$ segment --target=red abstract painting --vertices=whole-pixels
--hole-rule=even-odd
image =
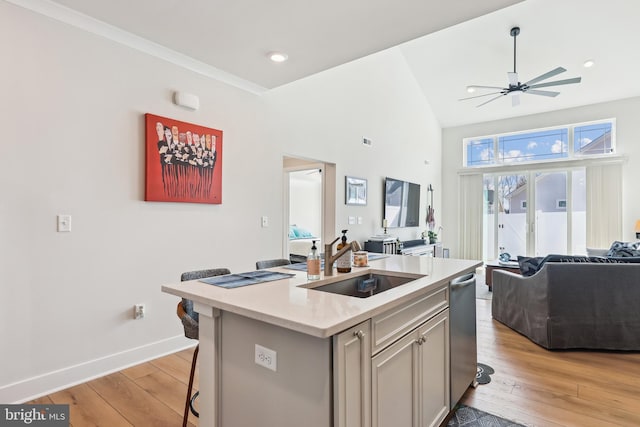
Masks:
[[[145,114],[146,156],[146,176],[145,201],[180,202],[222,204],[222,131],[151,114]]]

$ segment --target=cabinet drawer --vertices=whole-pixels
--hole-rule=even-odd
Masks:
[[[448,285],[445,285],[431,293],[419,297],[399,307],[386,312],[372,318],[372,354],[375,354],[440,311],[448,306]]]

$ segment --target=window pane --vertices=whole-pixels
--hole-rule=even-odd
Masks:
[[[468,140],[466,148],[467,151],[466,156],[466,166],[480,166],[494,164],[494,147],[493,138],[486,138],[482,139]]]
[[[597,123],[599,124],[594,124],[576,127],[574,131],[574,153],[581,155],[607,154],[612,152],[611,134],[612,124],[610,123]]]
[[[499,156],[501,161],[505,163],[528,161],[536,161],[563,158],[568,156],[567,144],[568,140],[568,133],[566,128],[534,132],[524,134],[510,135],[499,137]]]

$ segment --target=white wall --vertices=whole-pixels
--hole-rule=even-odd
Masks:
[[[270,91],[264,97],[269,112],[268,121],[272,138],[282,143],[282,150],[287,154],[336,164],[337,187],[336,238],[341,229],[349,229],[348,236],[361,242],[382,231],[384,177],[389,176],[421,184],[421,227],[389,230],[403,240],[417,238],[426,227],[427,186],[431,182],[436,189],[440,187],[441,130],[428,104],[400,52],[391,49],[327,71]],[[368,198],[366,206],[344,205],[345,175],[368,179]],[[348,216],[363,216],[362,225],[348,225]],[[372,146],[362,145],[362,137],[372,139]],[[433,201],[438,207],[439,199],[437,192]]]
[[[424,198],[428,182],[439,188],[440,128],[400,55],[390,51],[310,77],[258,97],[5,2],[0,2],[0,49],[3,53],[2,138],[0,145],[5,158],[0,173],[2,201],[0,205],[0,290],[3,308],[0,312],[0,403],[21,401],[188,345],[174,312],[177,298],[161,293],[160,284],[178,281],[181,271],[225,266],[234,271],[253,270],[255,260],[280,256],[283,232],[282,156],[287,154],[337,163],[337,229],[346,227],[347,215],[363,215],[365,224],[353,228],[350,237],[361,240],[379,231],[382,214],[382,178],[387,175],[423,184]],[[223,130],[223,205],[212,205],[144,202],[144,113],[148,112]],[[369,178],[369,204],[365,207],[344,206],[344,174]],[[191,113],[170,103],[173,90],[182,90],[200,95],[201,109]],[[56,214],[73,214],[72,233],[56,233]],[[148,314],[144,320],[130,320],[134,303],[147,303]],[[374,140],[373,148],[360,145],[363,135]],[[270,218],[268,229],[259,227],[262,214]],[[403,230],[402,238],[420,233],[417,229]]]
[[[443,208],[445,221],[446,239],[445,246],[451,247],[451,256],[457,256],[459,249],[458,245],[459,237],[457,231],[459,206],[458,191],[458,173],[462,167],[462,142],[463,138],[532,129],[611,118],[616,118],[616,142],[617,152],[626,156],[627,161],[623,164],[622,199],[622,213],[623,235],[619,238],[626,241],[635,240],[634,227],[635,221],[640,218],[640,198],[636,196],[637,169],[636,165],[640,162],[640,127],[638,127],[638,116],[640,112],[640,97],[626,99],[547,113],[444,129],[442,133],[442,180],[444,184]]]

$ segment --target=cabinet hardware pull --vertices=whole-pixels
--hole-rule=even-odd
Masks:
[[[355,335],[358,339],[362,339],[364,336],[365,335],[363,331],[361,330],[359,330],[354,332],[354,337]]]
[[[422,345],[423,343],[423,342],[421,338],[417,339],[415,342],[417,343],[415,344]]]

